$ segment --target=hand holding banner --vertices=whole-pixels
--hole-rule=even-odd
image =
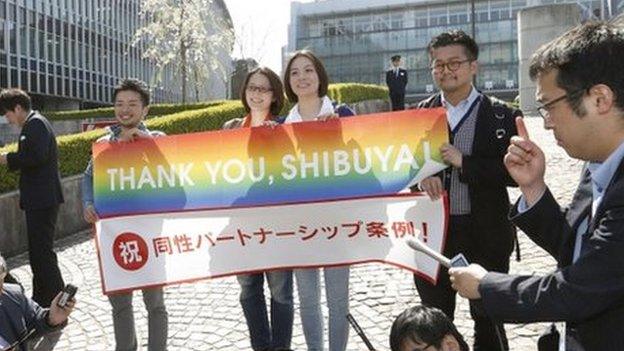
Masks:
[[[341,265],[366,262],[384,262],[412,270],[434,281],[439,265],[428,257],[416,254],[400,239],[406,236],[420,237],[436,250],[442,250],[446,218],[444,200],[434,201],[423,195],[394,195],[444,168],[439,149],[448,139],[445,109],[403,111],[344,118],[323,122],[306,122],[269,128],[263,127],[172,136],[125,143],[95,144],[93,148],[94,162],[95,206],[103,219],[96,224],[98,247],[105,293],[271,269]]]

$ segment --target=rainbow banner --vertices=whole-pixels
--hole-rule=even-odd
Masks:
[[[93,145],[95,206],[100,217],[232,207],[242,207],[353,198],[378,195],[394,194],[445,168],[439,152],[440,145],[448,141],[448,134],[445,109],[438,108],[401,111],[343,118],[322,122],[306,122],[270,127],[246,128],[170,136],[127,143],[97,143]]]

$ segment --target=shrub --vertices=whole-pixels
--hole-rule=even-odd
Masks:
[[[145,122],[148,129],[159,130],[171,135],[205,131],[220,129],[224,122],[231,119],[244,116],[245,111],[240,101],[223,101],[218,101],[191,105],[169,104],[159,104],[150,106],[150,115],[155,116],[161,114],[165,116],[151,118]],[[91,152],[91,144],[106,132],[101,129],[76,134],[57,137],[59,152],[59,169],[63,177],[82,173],[87,165]],[[350,104],[366,100],[381,99],[388,99],[388,89],[377,85],[350,83],[330,84],[328,95],[337,102]],[[44,114],[48,119],[52,115],[56,119],[67,119],[101,117],[113,118],[112,108],[104,108],[102,109],[60,112]],[[9,172],[6,167],[0,167],[0,193],[17,189],[18,177],[17,172]],[[8,152],[16,150],[16,143],[0,148],[0,152]],[[286,114],[291,107],[287,103],[281,113]]]
[[[201,109],[181,112],[161,117],[154,118],[146,121],[146,125],[149,129],[160,130],[170,135],[219,129],[229,119],[243,116],[245,112],[241,102],[227,101],[215,106]],[[101,129],[76,134],[57,137],[59,153],[59,166],[60,172],[63,177],[82,173],[91,157],[91,144],[106,132]],[[18,177],[16,172],[9,172],[6,167],[0,167],[0,193],[16,189],[18,184]],[[0,149],[0,152],[16,151],[16,144],[12,144]]]
[[[351,104],[367,100],[375,100],[379,99],[384,100],[389,100],[389,93],[387,88],[379,85],[355,83],[338,83],[334,84],[330,84],[328,88],[328,94],[329,98],[339,103]],[[284,115],[287,114],[293,105],[287,100],[280,114]]]
[[[50,120],[70,120],[79,119],[102,118],[114,118],[114,112],[112,107],[108,107],[104,108],[90,109],[85,110],[69,111],[56,111],[42,112],[43,115]],[[217,100],[219,101],[206,102],[191,104],[158,104],[150,105],[148,116],[148,118],[167,115],[179,112],[193,110],[201,109],[222,104],[226,101],[223,100]]]
[[[389,96],[388,88],[378,85],[351,83],[339,83],[330,85],[329,88],[328,94],[330,98],[340,103],[350,104],[366,100],[374,100],[378,99],[387,100]]]

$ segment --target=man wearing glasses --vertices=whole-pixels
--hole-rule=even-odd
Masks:
[[[504,166],[503,161],[511,136],[517,134],[513,116],[521,115],[520,111],[514,110],[480,93],[472,84],[478,68],[478,47],[474,40],[461,31],[450,31],[433,38],[428,47],[433,79],[441,92],[420,103],[417,107],[446,107],[450,136],[450,143],[443,145],[440,151],[444,160],[450,167],[438,174],[425,179],[419,184],[420,190],[424,191],[434,200],[439,199],[446,190],[449,199],[450,217],[444,255],[451,257],[462,252],[470,262],[476,262],[493,271],[509,272],[509,257],[513,249],[515,232],[507,217],[509,206],[509,199],[506,187],[515,185]],[[439,308],[452,320],[454,316],[456,293],[451,287],[446,269],[441,269],[435,286],[415,275],[415,283],[423,304]],[[504,329],[489,318],[477,304],[470,304],[470,311],[475,323],[474,350],[499,350],[508,348]]]
[[[26,297],[21,289],[18,285],[8,284],[4,285],[4,279],[8,273],[8,269],[4,258],[0,255],[0,317],[0,350],[26,350],[25,342],[31,336],[42,335],[63,328],[66,324],[68,316],[72,312],[75,302],[73,298],[67,303],[66,307],[59,307],[57,303],[61,295],[59,292],[54,299],[49,309],[40,307],[36,302]]]
[[[558,269],[547,275],[512,275],[490,272],[478,265],[451,270],[453,285],[463,297],[480,299],[487,313],[498,320],[518,322],[566,321],[565,344],[567,350],[624,350],[624,59],[624,28],[595,21],[573,29],[540,48],[532,57],[529,74],[537,84],[536,98],[542,105],[537,109],[544,118],[544,127],[552,131],[558,144],[573,158],[588,161],[580,183],[569,207],[562,210],[544,182],[545,154],[530,138],[522,121],[517,121],[519,135],[513,138],[505,159],[506,167],[523,194],[511,212],[512,221],[558,261]]]

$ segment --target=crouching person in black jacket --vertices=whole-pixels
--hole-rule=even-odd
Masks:
[[[23,351],[27,350],[26,346],[26,342],[28,338],[39,336],[62,329],[67,323],[68,317],[72,311],[76,301],[72,298],[65,307],[59,307],[57,303],[62,293],[59,293],[53,300],[50,308],[43,308],[31,299],[25,296],[20,286],[13,284],[4,284],[4,279],[8,273],[8,269],[4,258],[0,255],[0,316],[0,350],[19,350]]]

